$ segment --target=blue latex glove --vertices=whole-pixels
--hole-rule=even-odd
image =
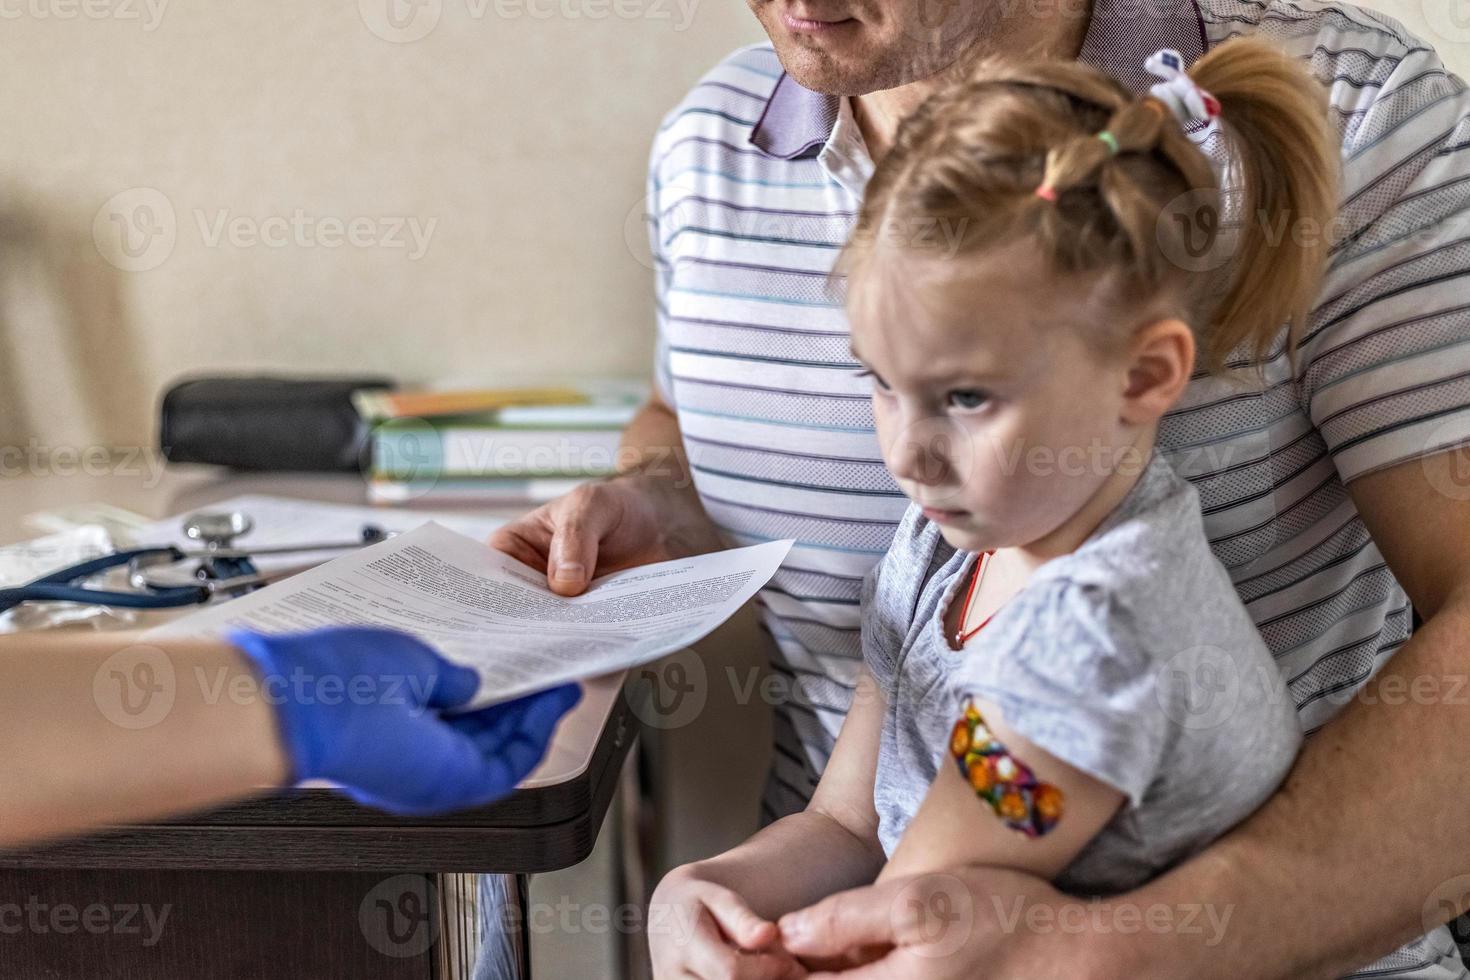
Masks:
[[[227,638],[253,662],[261,681],[261,695],[276,708],[278,725],[295,781],[321,777],[341,784],[352,799],[399,814],[428,814],[484,805],[509,793],[541,761],[557,722],[581,697],[578,685],[568,685],[448,718],[438,712],[469,704],[480,685],[477,672],[449,662],[425,644],[405,634],[383,629],[345,627],[271,636],[245,631],[232,631]]]

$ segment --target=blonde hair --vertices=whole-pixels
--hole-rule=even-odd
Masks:
[[[1221,127],[1232,137],[1241,228],[1227,268],[1201,269],[1187,259],[1222,245],[1220,221],[1226,202],[1210,162],[1163,103],[1150,96],[1135,98],[1121,83],[1078,61],[986,59],[922,104],[899,128],[894,145],[870,180],[857,227],[837,265],[849,277],[863,270],[877,236],[935,221],[954,232],[954,254],[972,254],[1025,239],[1036,244],[1054,273],[1111,277],[1122,303],[1163,299],[1194,329],[1203,366],[1217,370],[1241,343],[1261,362],[1285,325],[1291,354],[1319,290],[1329,251],[1326,230],[1336,211],[1338,154],[1328,118],[1325,89],[1300,62],[1261,40],[1235,38],[1214,48],[1189,68],[1189,77],[1219,101]],[[1212,227],[1191,227],[1191,213],[1210,214],[1218,217]],[[1103,129],[1116,140],[1116,152],[1097,134]],[[1035,194],[1043,184],[1055,191],[1052,200]]]

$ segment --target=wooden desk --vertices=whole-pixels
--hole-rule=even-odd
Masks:
[[[361,807],[327,789],[309,788],[156,824],[115,828],[108,833],[0,856],[0,971],[6,977],[147,978],[426,978],[439,975],[437,945],[462,923],[444,920],[434,893],[443,872],[491,872],[523,875],[568,867],[590,854],[637,731],[618,676],[586,684],[584,699],[562,724],[545,760],[511,797],[488,807],[435,818],[397,818]],[[32,510],[100,499],[154,518],[197,508],[243,493],[264,493],[346,503],[362,503],[362,484],[353,478],[232,478],[200,467],[146,486],[131,478],[96,478],[89,487],[57,476],[10,478],[0,496],[0,536],[9,541],[26,536],[20,519]],[[153,943],[145,907],[162,924]],[[126,907],[137,907],[124,930]]]

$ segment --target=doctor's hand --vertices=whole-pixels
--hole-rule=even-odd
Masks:
[[[542,759],[559,719],[580,699],[580,689],[572,684],[447,718],[438,712],[468,705],[480,686],[477,672],[450,662],[415,638],[386,629],[346,627],[274,636],[234,630],[227,638],[256,666],[262,698],[272,705],[294,782],[318,777],[339,783],[350,797],[368,805],[399,814],[427,814],[485,805],[509,793]]]
[[[488,544],[547,575],[549,587],[558,594],[570,596],[582,593],[593,577],[628,568],[718,550],[723,546],[690,485],[667,474],[638,472],[585,484],[495,532]]]

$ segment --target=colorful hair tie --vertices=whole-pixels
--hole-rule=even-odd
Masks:
[[[1116,138],[1109,130],[1103,130],[1096,133],[1096,138],[1104,142],[1108,147],[1111,155],[1116,155],[1119,151],[1119,146]]]
[[[1057,202],[1057,193],[1056,189],[1048,184],[1042,184],[1036,188],[1034,192],[1035,196],[1053,203]]]
[[[1184,127],[1206,122],[1219,116],[1221,109],[1219,101],[1196,83],[1185,71],[1182,56],[1174,49],[1161,49],[1146,60],[1145,70],[1163,80],[1150,88],[1150,95],[1167,106]]]

